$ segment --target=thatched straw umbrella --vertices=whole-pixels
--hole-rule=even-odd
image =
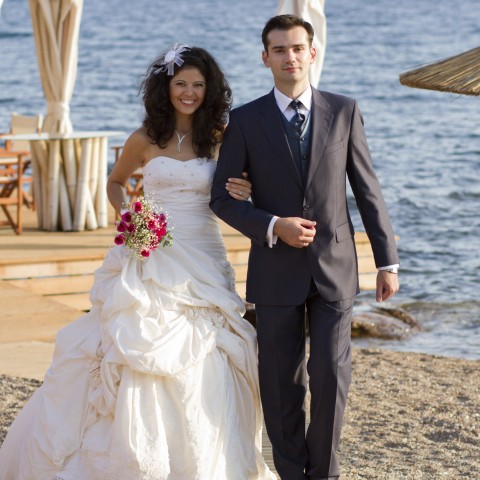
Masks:
[[[480,46],[468,51],[405,73],[400,75],[400,83],[404,85],[417,88],[443,91],[469,95],[480,95]]]

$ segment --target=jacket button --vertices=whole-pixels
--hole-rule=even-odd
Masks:
[[[304,205],[303,210],[306,211],[310,208],[310,205]]]

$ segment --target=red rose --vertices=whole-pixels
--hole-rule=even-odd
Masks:
[[[133,203],[133,209],[135,213],[138,213],[142,211],[143,207],[142,203],[138,201],[137,201]]]
[[[135,225],[135,224],[132,223],[127,226],[127,230],[129,233],[133,233],[137,231],[137,229]]]
[[[142,257],[149,257],[150,253],[148,250],[143,250],[140,252]]]
[[[155,230],[156,226],[156,224],[155,220],[149,220],[147,223],[147,228],[150,230]]]
[[[114,243],[117,245],[121,245],[125,243],[125,237],[122,235],[117,235],[114,239]]]
[[[123,221],[122,221],[117,224],[117,231],[122,233],[126,231],[127,229],[127,224]]]
[[[127,211],[121,215],[121,218],[124,222],[129,223],[132,221],[132,217],[131,213]]]

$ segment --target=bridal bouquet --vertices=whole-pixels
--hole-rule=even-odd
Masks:
[[[168,214],[156,212],[151,202],[147,199],[139,196],[138,200],[127,206],[122,210],[120,220],[116,222],[116,229],[114,243],[117,245],[125,245],[133,256],[140,260],[149,257],[151,251],[156,250],[159,246],[164,247],[173,245],[172,238],[171,229],[168,228]]]

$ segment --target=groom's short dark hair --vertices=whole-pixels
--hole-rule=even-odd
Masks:
[[[282,30],[289,30],[293,28],[298,26],[302,27],[306,30],[308,37],[310,47],[313,41],[314,35],[314,30],[311,24],[300,17],[294,15],[288,14],[278,15],[271,18],[266,23],[262,32],[262,42],[264,46],[265,51],[268,52],[268,35],[271,31],[275,29]]]

